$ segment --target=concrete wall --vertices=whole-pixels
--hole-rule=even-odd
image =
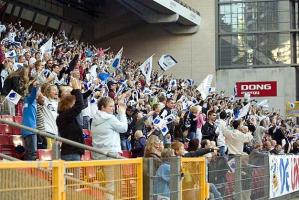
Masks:
[[[106,47],[110,46],[117,52],[121,46],[124,46],[124,56],[143,62],[148,57],[155,53],[154,62],[155,63],[154,68],[158,69],[157,61],[162,54],[169,53],[177,59],[178,63],[169,73],[173,73],[175,77],[190,78],[194,79],[198,84],[208,73],[215,73],[215,0],[185,0],[185,2],[201,12],[202,22],[199,30],[196,34],[190,35],[174,35],[164,30],[162,25],[155,25],[147,24],[138,27],[116,38],[114,38],[104,43],[97,44],[100,46]]]
[[[285,102],[292,101],[296,100],[296,72],[294,68],[288,67],[286,68],[274,68],[252,69],[237,69],[217,70],[217,91],[225,90],[226,95],[232,95],[234,87],[236,82],[259,81],[277,81],[277,97],[252,97],[259,101],[265,99],[269,100],[270,111],[273,107],[275,111],[280,111],[283,116],[285,112]]]

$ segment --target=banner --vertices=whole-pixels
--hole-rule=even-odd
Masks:
[[[159,65],[163,71],[165,71],[171,68],[178,63],[177,62],[171,55],[162,55],[158,62]]]
[[[243,97],[245,93],[249,93],[251,96],[252,97],[260,97],[273,96],[277,96],[277,82],[275,81],[264,81],[262,82],[236,82],[235,92],[235,96],[238,97]]]
[[[269,192],[270,192],[269,196],[270,198],[274,198],[282,196],[299,190],[299,157],[295,155],[280,155],[282,156],[275,155],[271,155],[270,154],[269,159],[270,180],[269,187],[270,187]]]
[[[294,101],[296,102],[287,102],[286,105],[286,117],[299,117],[299,101]]]

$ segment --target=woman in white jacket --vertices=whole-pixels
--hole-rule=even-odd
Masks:
[[[126,109],[126,105],[120,100],[118,104],[118,110],[117,108],[118,115],[116,116],[114,115],[115,105],[114,100],[109,97],[101,97],[98,102],[98,110],[95,115],[93,119],[91,128],[93,140],[93,147],[97,148],[105,152],[109,152],[111,154],[118,155],[123,152],[121,150],[120,133],[125,133],[128,128],[127,118],[125,113]],[[93,153],[93,159],[97,160],[108,159],[109,157],[97,153]]]

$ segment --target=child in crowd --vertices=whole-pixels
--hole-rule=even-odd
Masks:
[[[134,158],[139,157],[143,157],[144,153],[144,149],[146,144],[146,139],[142,132],[143,131],[137,130],[134,135],[135,139],[134,144],[132,150],[132,157]]]
[[[37,107],[36,99],[38,94],[38,83],[34,80],[30,85],[28,90],[28,94],[25,98],[24,106],[23,119],[22,125],[28,126],[32,128],[36,128]],[[27,160],[36,160],[37,142],[37,138],[36,134],[30,131],[23,129],[22,130],[22,137],[24,138],[25,146],[25,154],[24,159]]]

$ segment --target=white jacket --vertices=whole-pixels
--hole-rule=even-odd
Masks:
[[[220,119],[216,121],[216,124],[218,124],[216,131],[217,135],[218,133],[217,142],[217,146],[219,147],[226,146],[225,138],[223,133],[227,126],[226,127],[226,122],[224,120]]]
[[[93,141],[93,147],[98,148],[103,151],[107,152],[120,153],[122,152],[121,148],[120,133],[124,133],[127,131],[128,127],[127,119],[125,114],[123,115],[118,115],[118,118],[112,114],[107,113],[102,111],[97,111],[92,121],[91,129]]]
[[[253,137],[250,132],[249,132],[245,134],[235,129],[233,130],[225,129],[224,132],[223,131],[226,140],[226,144],[228,148],[228,152],[229,154],[238,155],[244,155],[243,149],[244,143],[249,143],[253,138]]]

